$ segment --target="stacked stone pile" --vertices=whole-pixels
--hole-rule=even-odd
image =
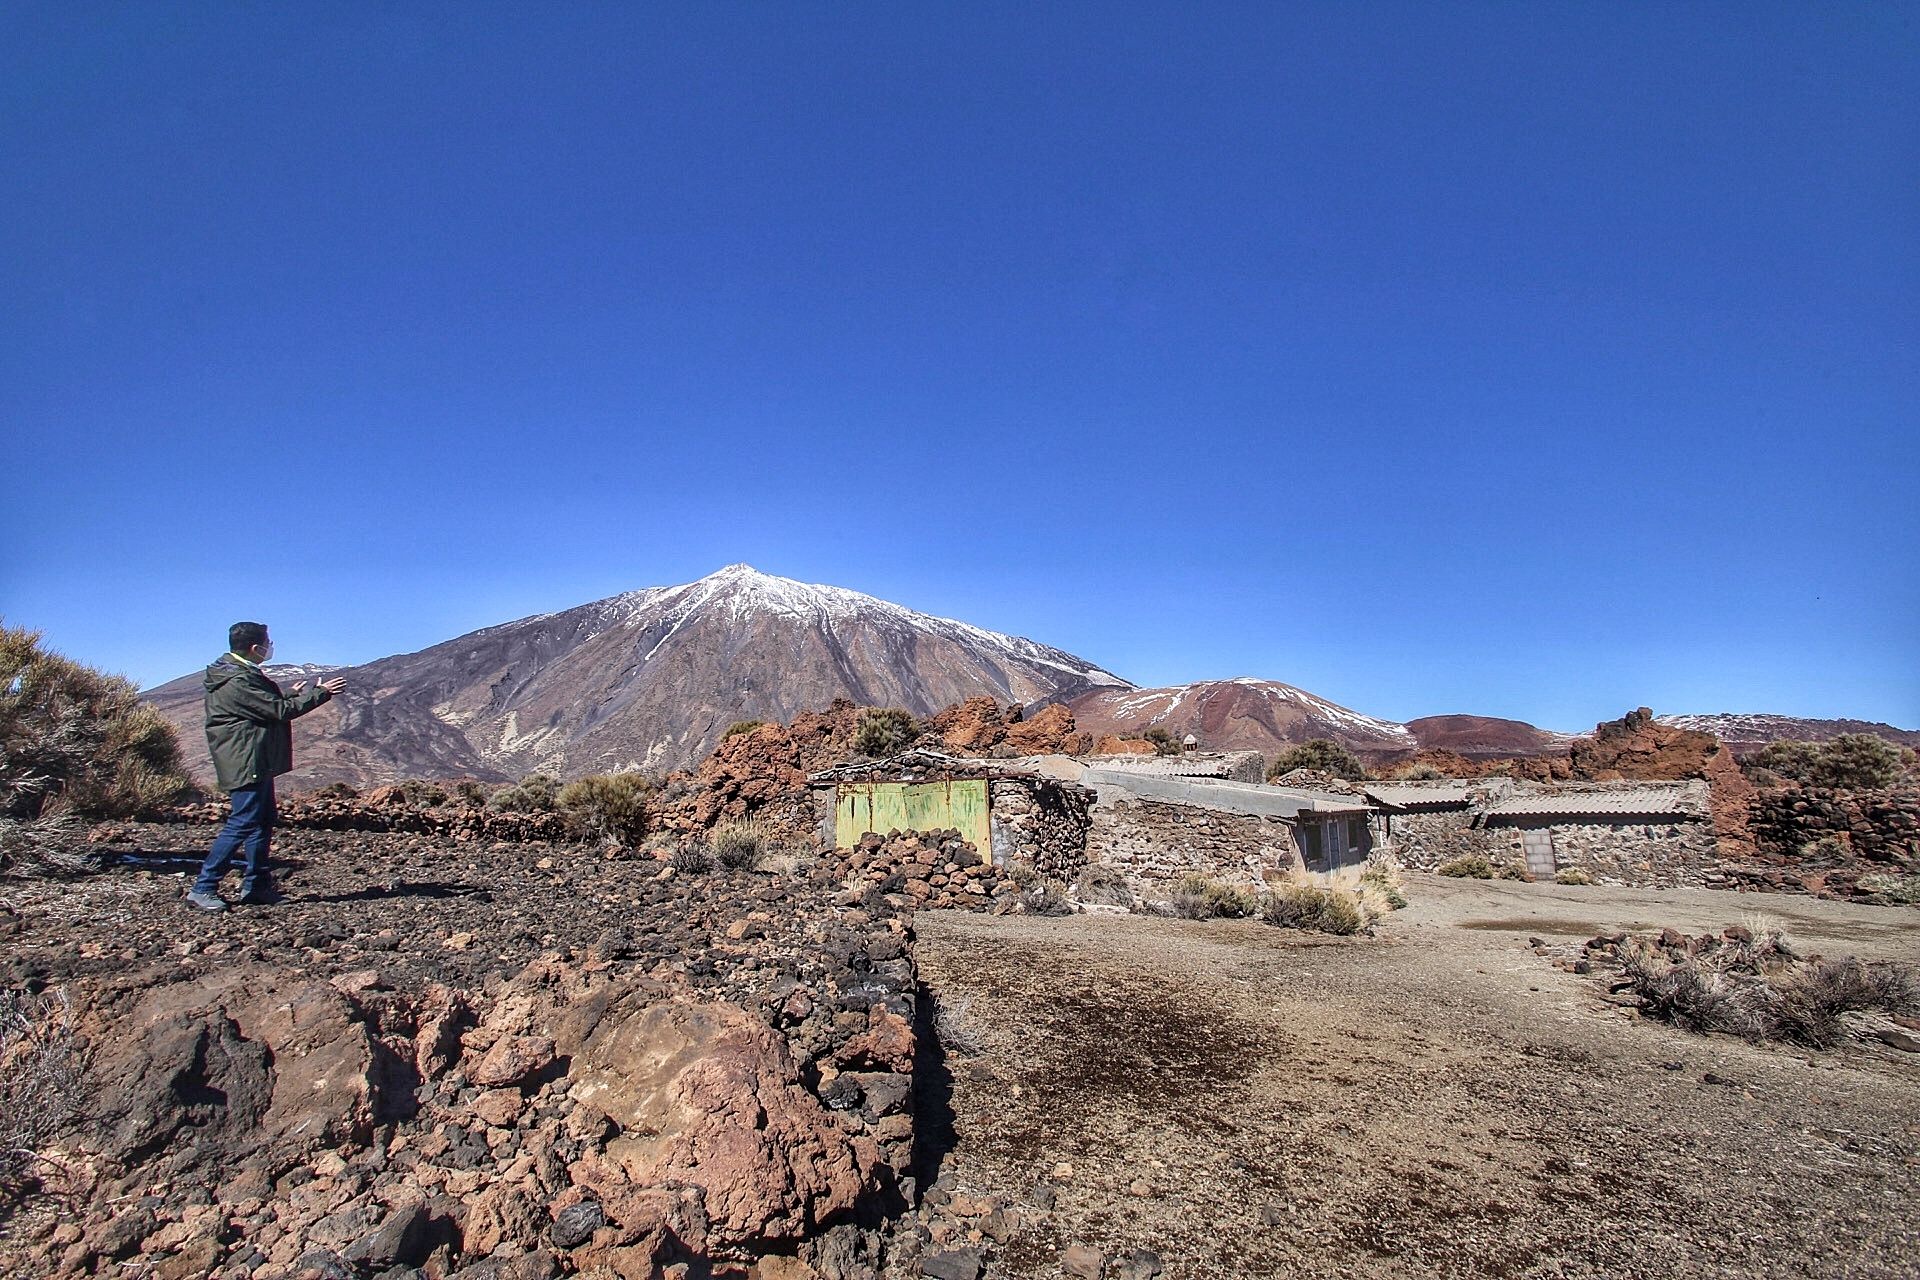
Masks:
[[[1758,851],[1754,857],[1727,860],[1721,868],[1725,883],[1742,889],[1809,893],[1819,896],[1875,900],[1877,892],[1860,884],[1862,878],[1920,875],[1920,792],[1909,786],[1882,790],[1839,791],[1813,788],[1790,788],[1758,794],[1751,806],[1749,824]]]
[[[1002,869],[983,860],[977,850],[955,830],[922,833],[891,831],[885,837],[873,832],[863,836],[855,849],[837,852],[849,875],[864,884],[867,894],[899,895],[910,908],[976,910],[1005,914],[1017,910],[1021,900],[1020,887]]]

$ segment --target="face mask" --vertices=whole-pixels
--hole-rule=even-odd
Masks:
[[[263,664],[271,660],[274,653],[274,648],[272,642],[268,641],[263,647],[259,661]]]

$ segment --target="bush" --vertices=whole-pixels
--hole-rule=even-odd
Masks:
[[[1595,883],[1591,874],[1583,868],[1575,867],[1566,867],[1557,871],[1554,877],[1555,883],[1564,885],[1589,886]]]
[[[488,799],[488,806],[496,811],[526,813],[539,813],[552,812],[557,806],[558,780],[549,774],[535,773],[523,778],[520,782],[495,791]]]
[[[1769,774],[1811,787],[1839,789],[1880,789],[1892,786],[1901,776],[1908,753],[1872,734],[1842,734],[1824,743],[1785,741],[1770,743],[1747,763],[1750,772]]]
[[[1290,748],[1277,756],[1268,768],[1267,777],[1271,781],[1297,769],[1307,769],[1325,773],[1337,778],[1356,781],[1367,780],[1368,774],[1362,762],[1347,748],[1329,739],[1318,738]]]
[[[903,750],[920,735],[920,725],[909,712],[898,708],[880,708],[867,711],[858,723],[851,745],[855,754],[875,758],[891,756]]]
[[[1074,913],[1065,883],[1051,878],[1040,878],[1023,891],[1023,900],[1030,914],[1052,917],[1066,916]]]
[[[1267,897],[1262,905],[1262,916],[1267,922],[1278,926],[1323,932],[1345,936],[1359,932],[1368,922],[1356,895],[1343,891],[1304,884],[1290,884],[1279,887]]]
[[[1493,869],[1493,878],[1502,880],[1525,881],[1532,879],[1524,868],[1516,863],[1501,863]]]
[[[1255,914],[1259,906],[1258,898],[1252,892],[1195,874],[1187,874],[1174,884],[1171,901],[1175,913],[1189,919],[1244,918]]]
[[[763,726],[766,722],[759,720],[743,720],[732,723],[722,735],[721,742],[734,736],[752,731]]]
[[[36,996],[12,989],[0,989],[0,1194],[16,1199],[22,1181],[43,1148],[81,1112],[84,1078],[70,1005],[63,991]]]
[[[409,780],[398,783],[398,789],[407,806],[413,808],[427,808],[436,807],[446,804],[450,797],[445,789],[433,783],[416,780]]]
[[[1414,781],[1442,780],[1447,776],[1437,767],[1428,763],[1419,763],[1401,771],[1398,776],[1403,780]]]
[[[460,802],[472,807],[486,807],[491,790],[485,784],[474,780],[464,780],[455,784],[453,794]]]
[[[721,866],[733,870],[749,869],[757,863],[768,842],[768,832],[763,824],[752,820],[739,820],[719,824],[712,833],[711,846],[714,859]]]
[[[1857,883],[1857,889],[1896,904],[1909,905],[1920,905],[1920,875],[1900,875],[1879,873],[1861,877]]]
[[[1142,734],[1142,738],[1153,746],[1155,754],[1162,757],[1180,755],[1183,750],[1182,741],[1164,727],[1156,726],[1148,729]]]
[[[1378,896],[1385,911],[1404,909],[1409,904],[1404,892],[1404,885],[1399,866],[1389,858],[1377,857],[1370,860],[1360,879],[1360,887],[1363,893],[1371,893]]]
[[[689,841],[676,846],[669,860],[669,864],[676,872],[692,874],[702,874],[711,870],[713,863],[707,847],[697,842]]]
[[[318,799],[348,801],[358,799],[361,793],[358,788],[343,781],[337,781],[321,787],[311,794]]]
[[[1632,940],[1620,956],[1625,987],[1640,998],[1644,1012],[1698,1032],[1725,1032],[1753,1040],[1784,1040],[1814,1048],[1830,1048],[1849,1036],[1848,1015],[1910,1016],[1920,1011],[1920,968],[1897,962],[1862,962],[1854,958],[1796,960],[1778,933],[1770,933],[1674,961],[1646,940]]]
[[[190,786],[171,725],[140,700],[134,684],[43,650],[38,633],[0,626],[0,817],[32,819],[66,813],[92,818],[132,817],[177,801]]]
[[[637,843],[644,834],[648,811],[647,801],[652,788],[651,780],[636,771],[616,774],[587,776],[562,788],[556,798],[557,807],[575,815],[591,834],[609,838],[627,847]]]
[[[1436,873],[1442,876],[1457,878],[1493,879],[1495,872],[1493,865],[1485,856],[1477,854],[1465,854],[1442,863],[1436,867]]]
[[[1123,907],[1131,911],[1135,901],[1132,887],[1124,873],[1113,867],[1094,864],[1085,868],[1077,878],[1074,888],[1075,895],[1082,904]]]

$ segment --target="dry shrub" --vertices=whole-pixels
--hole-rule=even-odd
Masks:
[[[677,845],[673,850],[669,859],[669,864],[676,872],[692,874],[702,874],[712,870],[713,862],[707,846],[695,841],[689,841]]]
[[[1569,867],[1558,870],[1553,878],[1556,884],[1579,886],[1590,886],[1595,883],[1591,874],[1583,868],[1575,867]]]
[[[1182,877],[1173,887],[1171,902],[1175,914],[1189,919],[1242,918],[1254,915],[1260,906],[1257,896],[1248,890],[1225,884],[1195,873]]]
[[[1495,874],[1494,866],[1485,856],[1477,854],[1465,854],[1449,860],[1436,867],[1436,873],[1442,876],[1458,878],[1491,879]]]
[[[1724,1032],[1752,1040],[1782,1040],[1814,1048],[1829,1048],[1850,1037],[1848,1015],[1911,1016],[1920,1012],[1920,968],[1899,962],[1863,962],[1855,958],[1799,960],[1778,932],[1728,942],[1677,961],[1645,939],[1631,940],[1620,955],[1625,986],[1641,999],[1643,1011],[1697,1032]]]
[[[769,842],[769,834],[764,824],[756,820],[744,819],[722,823],[714,829],[710,841],[714,861],[724,868],[738,870],[751,868],[756,865]]]
[[[0,990],[0,1189],[15,1200],[44,1148],[79,1114],[83,1098],[83,1073],[70,1004],[63,990],[36,996],[13,990]]]
[[[556,807],[575,815],[591,834],[612,839],[623,845],[633,845],[644,835],[648,814],[648,799],[653,783],[644,775],[634,771],[616,774],[587,776],[562,788],[555,797]]]
[[[1405,894],[1405,884],[1399,865],[1387,858],[1378,857],[1370,860],[1360,878],[1359,887],[1363,900],[1367,900],[1372,918],[1384,916],[1388,911],[1403,909],[1409,904]]]
[[[1023,893],[1023,900],[1029,913],[1042,916],[1058,917],[1072,914],[1073,910],[1066,883],[1053,878],[1039,877]]]
[[[559,788],[558,778],[544,773],[533,773],[522,779],[519,783],[507,786],[493,792],[487,802],[489,807],[497,811],[525,813],[540,813],[551,812],[556,808]]]
[[[1891,904],[1902,905],[1920,905],[1920,875],[1900,875],[1884,873],[1877,873],[1860,877],[1856,888],[1865,893],[1870,894]]]
[[[1308,884],[1288,884],[1277,887],[1262,903],[1262,915],[1266,922],[1280,926],[1350,936],[1366,927],[1369,921],[1359,896],[1339,889],[1323,888]]]
[[[140,698],[131,681],[103,673],[41,648],[39,633],[0,626],[0,816],[26,820],[69,813],[91,818],[131,818],[177,801],[190,787],[172,727]]]

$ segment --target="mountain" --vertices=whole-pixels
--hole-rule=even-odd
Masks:
[[[1269,753],[1315,738],[1330,738],[1365,756],[1408,754],[1420,745],[1405,726],[1358,713],[1295,687],[1274,681],[1242,677],[1154,689],[1092,689],[1066,700],[1080,729],[1101,736],[1137,737],[1150,728],[1162,727],[1181,739],[1191,733],[1207,750],[1253,750]]]
[[[1462,714],[1423,717],[1408,721],[1405,727],[1412,733],[1422,751],[1444,751],[1468,758],[1498,758],[1537,755],[1564,749],[1573,736],[1539,728],[1522,721]]]
[[[1681,728],[1714,734],[1740,755],[1752,754],[1774,740],[1822,742],[1843,734],[1862,733],[1875,735],[1898,745],[1920,748],[1920,730],[1903,730],[1884,723],[1845,719],[1801,718],[1767,714],[1742,714],[1721,713],[1663,715],[1655,717],[1658,722]]]
[[[1082,659],[1034,641],[916,612],[851,590],[800,583],[735,564],[690,584],[645,589],[476,631],[420,651],[343,669],[349,693],[300,721],[292,787],[338,780],[361,784],[410,777],[515,778],[540,769],[566,775],[624,768],[668,769],[690,765],[707,755],[730,724],[745,719],[785,720],[843,697],[860,704],[900,706],[922,716],[978,694],[1018,703],[1060,700],[1102,688],[1130,688],[1126,681]],[[197,774],[209,775],[200,720],[201,676],[196,673],[150,691],[147,698],[179,728]]]

